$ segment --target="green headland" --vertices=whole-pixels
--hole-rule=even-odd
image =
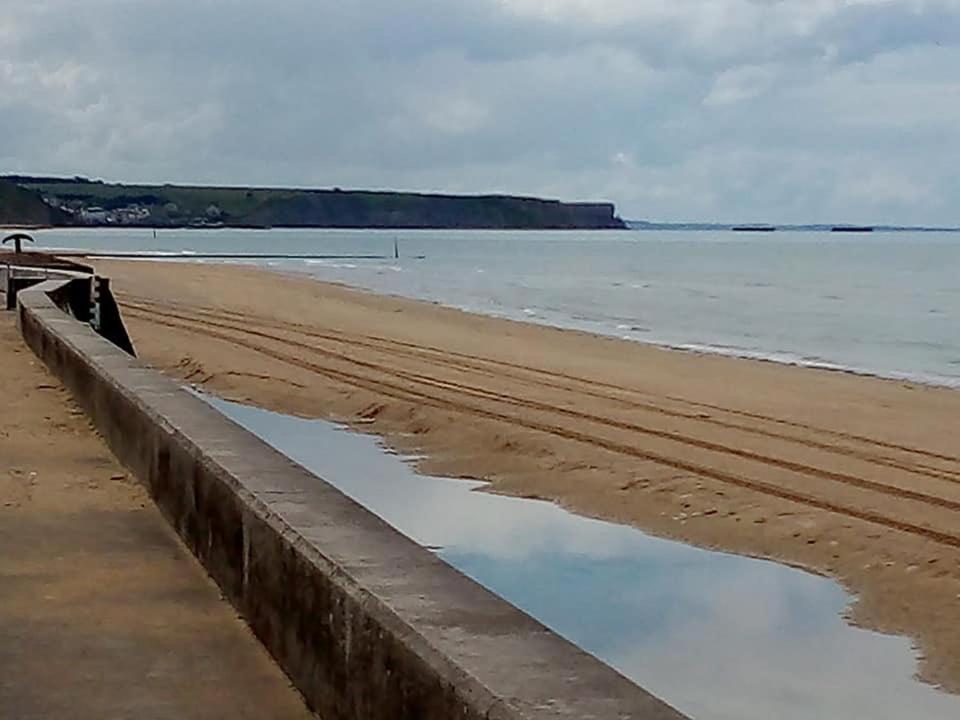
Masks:
[[[503,229],[625,229],[612,203],[568,203],[547,199],[501,195],[469,196],[357,190],[155,185],[135,185],[86,179],[9,175],[0,178],[0,223],[7,225],[184,227],[253,227]]]

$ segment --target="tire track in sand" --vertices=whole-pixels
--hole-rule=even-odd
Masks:
[[[625,407],[779,440],[812,448],[827,453],[855,458],[862,461],[947,482],[960,484],[960,471],[908,462],[855,449],[751,426],[710,417],[705,418],[646,402],[638,402],[588,389],[579,390],[560,383],[538,380],[539,384],[570,393],[577,393],[616,403]],[[394,354],[416,359],[447,369],[452,366],[493,375],[503,375],[502,370],[496,373],[484,367],[482,363],[501,365],[532,372],[536,369],[499,361],[475,358],[456,353],[429,347],[426,354],[418,346],[369,335],[352,336],[348,333],[327,333],[299,323],[268,321],[263,317],[252,316],[264,327],[272,330],[289,328],[291,332],[348,346],[360,346],[386,354]],[[182,310],[191,314],[186,319],[193,320],[199,314],[213,319],[242,322],[245,327],[259,324],[250,322],[248,316],[234,311],[223,311],[142,300],[138,303],[130,303],[131,307],[151,308],[156,311]],[[525,378],[512,373],[511,378],[524,383]],[[639,392],[626,388],[617,388],[619,392]],[[817,432],[830,433],[834,431],[809,429]],[[793,470],[805,472],[798,464]],[[865,438],[864,442],[884,443]],[[270,336],[275,340],[285,341],[277,336]],[[430,352],[440,354],[431,358]],[[474,391],[487,392],[475,387]],[[912,450],[917,454],[926,451]],[[594,381],[581,380],[586,384]]]
[[[263,355],[341,383],[406,402],[421,403],[435,408],[497,421],[601,448],[616,453],[641,459],[688,473],[822,510],[908,533],[954,548],[960,547],[960,536],[894,518],[875,511],[852,507],[776,485],[674,457],[643,450],[627,444],[581,431],[525,417],[520,417],[435,395],[416,389],[321,365],[255,341],[250,337],[288,344],[347,364],[365,366],[354,359],[258,331],[229,326],[217,330],[217,324],[176,317],[159,318],[150,312],[131,309],[134,316],[147,322],[217,339],[244,347]],[[902,495],[900,489],[882,485],[870,489],[887,495],[943,507],[953,502],[943,498],[914,493]],[[390,375],[389,371],[374,364],[367,364],[374,372]]]

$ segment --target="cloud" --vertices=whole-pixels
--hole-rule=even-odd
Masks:
[[[69,0],[36,0],[0,7],[0,163],[9,171],[84,174],[124,180],[316,185],[477,192],[497,191],[615,200],[626,217],[958,223],[958,180],[947,159],[959,149],[960,92],[954,70],[960,61],[960,2],[956,0],[688,0],[671,3],[630,0],[424,0],[342,3],[329,0],[89,0],[80,12]]]
[[[725,105],[732,104],[757,97],[774,84],[777,78],[777,68],[773,66],[753,66],[747,65],[720,73],[715,79],[712,89],[704,101],[704,105]]]

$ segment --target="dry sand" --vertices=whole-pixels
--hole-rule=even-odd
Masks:
[[[425,303],[386,297],[246,267],[102,262],[97,267],[113,277],[136,346],[146,362],[225,397],[296,415],[329,418],[384,437],[396,450],[426,456],[421,468],[429,473],[484,479],[495,492],[554,500],[577,512],[633,525],[654,534],[802,566],[837,579],[860,597],[850,616],[861,626],[914,637],[925,654],[921,676],[956,692],[960,688],[960,392],[838,373],[664,350],[628,342],[473,315]]]
[[[0,378],[4,391],[0,431],[0,717],[57,720],[120,718],[177,718],[183,720],[312,719],[304,701],[174,533],[146,492],[118,463],[92,429],[88,418],[21,340],[11,312],[0,312]]]

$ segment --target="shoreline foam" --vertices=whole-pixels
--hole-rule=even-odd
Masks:
[[[633,330],[639,325],[609,327],[611,323],[603,319],[592,320],[568,316],[570,322],[554,321],[538,313],[560,313],[560,311],[533,307],[521,308],[519,312],[504,311],[499,312],[476,305],[450,303],[442,300],[392,292],[383,292],[371,287],[338,280],[329,280],[318,277],[307,271],[289,267],[279,267],[277,272],[303,277],[373,295],[417,302],[426,302],[467,313],[561,330],[572,330],[664,349],[708,356],[715,356],[766,362],[784,366],[829,371],[863,377],[906,382],[930,387],[960,390],[960,375],[954,377],[936,374],[892,369],[870,368],[840,363],[824,358],[802,355],[792,351],[751,349],[696,341],[670,341],[624,334],[625,330],[648,333],[654,332],[648,328]],[[333,268],[340,267],[323,261],[306,261],[310,265],[319,264]],[[257,264],[248,265],[270,271],[275,268]],[[354,263],[342,267],[356,269]]]

